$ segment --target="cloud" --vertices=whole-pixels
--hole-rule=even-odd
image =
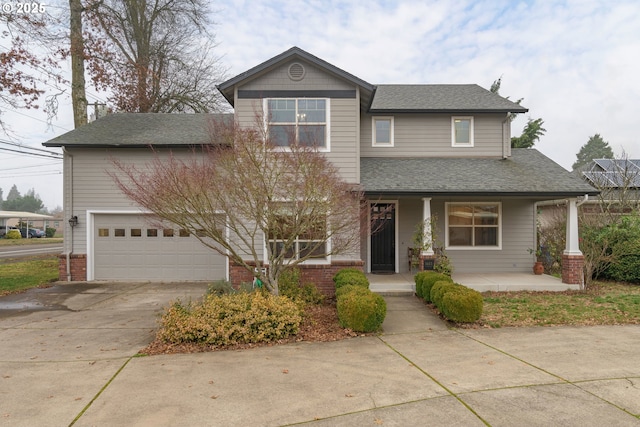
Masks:
[[[636,113],[640,91],[637,74],[640,69],[640,5],[636,0],[550,1],[543,0],[421,1],[257,0],[229,0],[216,3],[214,18],[217,24],[214,30],[220,43],[218,52],[232,77],[263,62],[295,45],[373,84],[394,83],[476,83],[486,88],[498,77],[503,76],[501,94],[513,100],[524,98],[523,103],[530,111],[512,123],[512,134],[519,135],[528,118],[543,118],[547,133],[535,147],[566,168],[570,168],[580,147],[595,133],[600,133],[618,154],[624,149],[631,157],[640,158],[640,144],[636,131]],[[60,105],[69,111],[59,122],[71,128],[70,105]],[[43,134],[30,140],[41,142],[54,135]],[[17,131],[43,127],[29,123]],[[34,186],[38,192],[40,183],[34,182]],[[0,180],[0,187],[5,188],[5,181]]]

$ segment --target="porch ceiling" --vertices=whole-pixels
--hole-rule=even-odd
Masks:
[[[597,195],[598,191],[536,150],[532,149],[512,149],[512,157],[506,159],[498,158],[361,158],[361,183],[367,194],[437,194],[527,196],[543,198],[574,197],[586,194]]]

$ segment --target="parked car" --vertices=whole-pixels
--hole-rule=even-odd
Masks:
[[[40,238],[45,236],[45,234],[42,230],[34,228],[30,228],[27,230],[26,228],[22,228],[21,227],[20,232],[23,238],[27,238],[27,233],[28,231],[29,238]]]

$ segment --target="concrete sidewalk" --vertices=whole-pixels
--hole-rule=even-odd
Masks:
[[[493,426],[535,425],[596,426],[640,426],[640,326],[477,329],[450,330],[414,296],[387,296],[388,312],[383,334],[329,343],[302,343],[237,351],[144,357],[133,357],[151,339],[155,315],[163,304],[176,297],[196,297],[204,288],[157,285],[132,285],[115,288],[110,285],[91,288],[69,298],[59,297],[56,310],[0,317],[0,425],[37,426],[132,426],[276,426],[306,423],[321,426],[383,425],[388,426],[436,425]]]

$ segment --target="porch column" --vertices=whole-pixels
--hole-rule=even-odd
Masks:
[[[433,270],[435,263],[435,256],[433,248],[433,237],[431,231],[432,222],[431,211],[431,198],[423,198],[423,223],[424,227],[423,242],[423,247],[427,249],[421,250],[419,257],[420,261],[419,270],[422,271],[426,269]]]
[[[584,257],[579,247],[578,218],[577,198],[572,198],[567,200],[567,213],[566,236],[566,247],[562,256],[562,283],[575,284],[583,285],[583,279]]]
[[[426,256],[434,256],[433,245],[431,230],[431,205],[430,207],[431,198],[423,198],[423,223],[425,227],[424,232],[423,248],[424,247],[428,248],[422,251],[421,255]]]

